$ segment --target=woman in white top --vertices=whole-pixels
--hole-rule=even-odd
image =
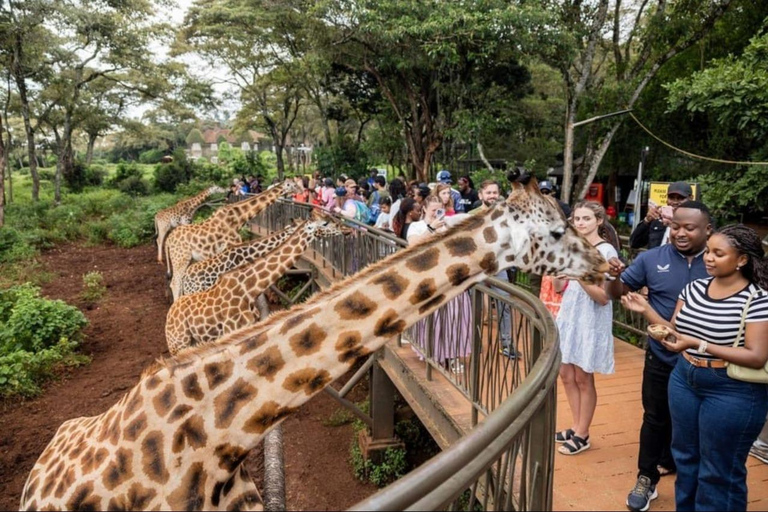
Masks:
[[[563,455],[574,455],[590,448],[589,431],[596,407],[597,395],[593,373],[611,374],[614,370],[613,338],[612,329],[612,304],[603,285],[588,284],[580,281],[570,283],[563,295],[561,308],[557,318],[562,356],[560,374],[573,418],[572,428],[556,433],[555,442],[565,443],[557,450]],[[577,231],[599,250],[606,261],[618,255],[617,251],[606,239],[604,224],[606,220],[605,210],[600,204],[590,201],[582,201],[573,206],[572,223]],[[563,280],[555,280],[555,291],[561,291],[565,284]]]

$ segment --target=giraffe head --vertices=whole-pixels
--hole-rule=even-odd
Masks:
[[[346,228],[338,223],[327,220],[317,220],[309,223],[314,226],[316,238],[327,238],[340,235],[346,235],[352,232],[352,228]]]
[[[538,274],[561,275],[581,279],[589,283],[601,283],[608,268],[607,264],[600,254],[568,222],[555,199],[541,194],[536,179],[532,178],[527,185],[513,184],[514,189],[505,202],[513,221],[510,228],[519,232],[511,236],[516,242],[507,258],[515,266],[525,271]]]
[[[206,190],[209,195],[216,194],[218,193],[223,194],[227,193],[227,190],[217,185],[213,185],[209,187]]]
[[[301,191],[297,183],[290,179],[287,179],[281,183],[282,189],[282,195],[287,197],[295,195]]]

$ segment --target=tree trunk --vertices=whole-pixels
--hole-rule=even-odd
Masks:
[[[493,172],[494,170],[493,166],[490,163],[485,156],[482,144],[478,141],[476,144],[477,149],[481,160],[489,171]]]
[[[586,194],[590,185],[594,179],[601,163],[611,143],[614,136],[618,130],[621,123],[617,121],[599,143],[597,147],[592,152],[592,156],[589,163],[589,170],[587,176],[582,180],[580,189],[577,198],[582,199]]]
[[[26,135],[30,173],[33,181],[32,192],[32,198],[35,202],[39,200],[39,191],[40,183],[37,168],[37,162],[35,156],[35,149],[34,130],[31,124],[26,83],[21,65],[22,57],[22,42],[20,34],[16,34],[14,45],[12,61],[12,70],[17,86]]]
[[[2,117],[0,115],[0,228],[4,226],[5,189],[5,178],[6,172],[5,172],[7,160],[6,149],[2,135],[3,128]]]
[[[57,158],[55,178],[55,188],[54,193],[56,202],[59,202],[63,169],[63,161],[62,156],[64,153],[64,142],[56,128],[54,126],[53,131],[58,149],[56,154]]]
[[[571,195],[571,191],[573,184],[573,160],[574,138],[575,106],[574,102],[569,101],[566,110],[566,115],[564,145],[563,168],[563,180],[561,186],[561,200],[570,204]]]
[[[285,167],[283,155],[284,149],[283,145],[275,141],[276,164],[277,166],[278,179],[282,181],[284,180],[285,171]]]
[[[86,156],[86,164],[90,166],[92,162],[95,143],[98,137],[98,134],[88,134],[88,142]]]

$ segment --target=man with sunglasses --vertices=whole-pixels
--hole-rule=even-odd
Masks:
[[[544,180],[539,183],[539,187],[540,191],[543,195],[551,195],[555,198],[558,203],[566,218],[570,218],[571,214],[571,210],[570,206],[566,203],[560,200],[555,196],[554,191],[554,187],[551,181],[547,180]]]

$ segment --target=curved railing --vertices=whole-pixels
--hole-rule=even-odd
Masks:
[[[472,415],[466,434],[458,438],[439,454],[396,482],[354,506],[352,510],[479,510],[552,510],[553,441],[556,401],[556,381],[560,360],[556,327],[552,317],[537,298],[523,289],[497,279],[489,279],[459,297],[448,314],[442,308],[410,330],[400,343],[408,342],[423,358],[427,381],[436,370],[466,398]],[[319,239],[312,243],[315,264],[326,265],[325,271],[339,275],[350,275],[398,250],[406,243],[390,234],[348,219],[337,219],[355,229],[343,240]],[[309,205],[281,199],[253,220],[255,224],[270,231],[281,229],[293,218],[308,218],[313,208]],[[451,341],[453,346],[440,346],[434,333],[456,332],[469,325],[469,332]],[[511,334],[510,350],[517,355],[512,359],[501,353],[503,332]],[[449,352],[454,358],[439,357]]]

